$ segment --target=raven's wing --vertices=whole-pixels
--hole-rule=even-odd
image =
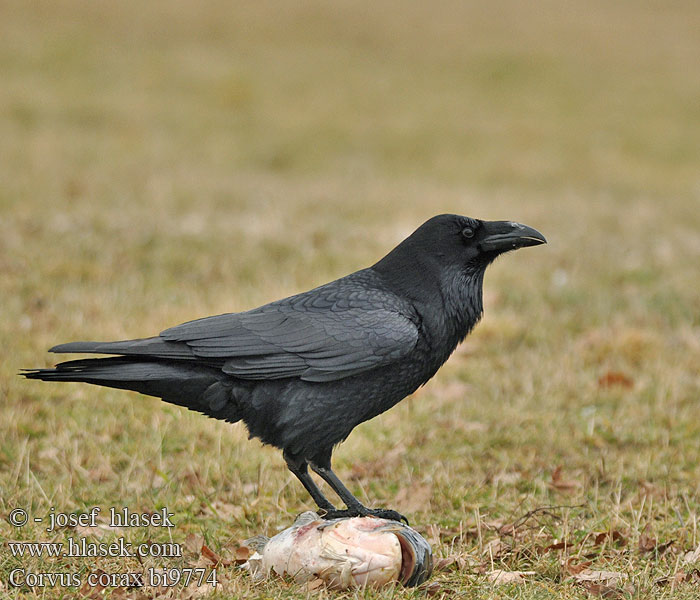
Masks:
[[[159,335],[166,342],[185,343],[194,356],[207,360],[223,360],[223,371],[238,378],[257,380],[296,377],[309,381],[333,381],[392,363],[412,351],[418,339],[417,317],[412,306],[395,295],[379,289],[370,289],[355,282],[339,280],[310,291],[247,312],[227,314],[192,321],[166,330]]]

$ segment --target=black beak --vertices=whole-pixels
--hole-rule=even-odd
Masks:
[[[503,252],[524,247],[538,245],[546,243],[546,240],[542,234],[536,230],[528,226],[514,222],[506,221],[494,221],[490,222],[483,222],[483,229],[484,233],[482,238],[479,242],[479,247],[482,252]]]

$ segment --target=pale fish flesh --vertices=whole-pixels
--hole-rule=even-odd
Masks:
[[[397,581],[405,586],[416,586],[428,579],[432,570],[432,554],[430,546],[424,538],[414,530],[399,522],[371,517],[344,518],[332,520],[321,519],[316,513],[309,511],[300,515],[293,525],[269,539],[262,536],[249,540],[248,545],[257,551],[244,566],[249,569],[255,578],[267,578],[272,573],[282,576],[290,576],[300,583],[321,579],[334,589],[369,586],[377,587]]]

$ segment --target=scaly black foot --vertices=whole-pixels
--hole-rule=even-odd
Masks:
[[[406,517],[396,511],[388,509],[371,509],[364,507],[360,509],[351,509],[320,511],[322,518],[329,520],[332,519],[370,516],[378,518],[404,522],[408,525],[409,523]]]
[[[324,510],[322,509],[317,512],[322,518],[328,520],[344,518],[350,518],[360,516],[357,511],[352,511],[347,509],[343,510],[336,509],[332,510]]]
[[[330,453],[326,456],[321,456],[321,460],[312,460],[308,461],[309,466],[319,475],[323,478],[338,495],[348,508],[347,510],[336,510],[317,503],[327,519],[370,516],[397,521],[404,521],[408,526],[408,521],[406,517],[395,511],[387,509],[370,509],[361,504],[337,477],[330,467]]]
[[[369,509],[369,515],[379,518],[397,521],[403,521],[407,525],[409,525],[408,519],[405,516],[398,512],[390,509]]]

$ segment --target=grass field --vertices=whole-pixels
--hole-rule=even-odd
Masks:
[[[503,257],[486,273],[485,319],[426,388],[387,413],[359,427],[335,453],[336,469],[362,500],[401,510],[432,543],[440,563],[429,588],[340,593],[274,581],[257,585],[233,566],[218,569],[221,585],[174,591],[82,588],[88,598],[351,598],[698,598],[700,587],[700,541],[700,51],[697,1],[487,2],[276,2],[124,2],[6,0],[0,3],[0,349],[0,597],[74,598],[78,588],[10,586],[12,569],[38,572],[121,573],[153,567],[212,566],[197,550],[202,543],[226,559],[247,536],[275,533],[311,504],[275,450],[246,440],[246,431],[128,392],[24,381],[17,370],[52,364],[46,348],[61,341],[142,337],[191,318],[249,308],[311,287],[372,263],[429,216],[444,212],[524,222],[543,232],[550,244]],[[63,541],[82,532],[69,528],[50,533],[30,518],[94,507],[174,512],[175,529],[133,528],[122,534],[130,541],[178,542],[189,548],[182,559],[13,558],[7,541]],[[522,583],[493,583],[495,570],[528,572]],[[16,507],[26,508],[31,521],[20,529],[4,518]],[[90,539],[112,540],[114,532],[90,531]]]

